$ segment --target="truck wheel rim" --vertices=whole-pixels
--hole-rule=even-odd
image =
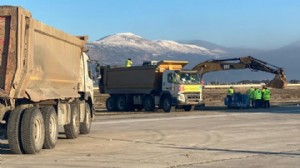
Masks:
[[[42,123],[40,119],[36,119],[34,122],[34,138],[35,144],[39,144],[41,140],[42,132]]]
[[[79,116],[76,114],[74,114],[72,123],[74,130],[76,133],[79,132],[79,123],[80,125]]]
[[[54,116],[51,116],[49,126],[49,131],[51,140],[55,140],[57,136],[56,131],[57,133],[57,129],[56,120]]]
[[[114,108],[114,101],[111,99],[109,99],[107,105],[109,110],[113,110]]]
[[[146,99],[146,100],[145,104],[147,108],[151,108],[151,104],[152,104],[150,99]]]
[[[164,103],[164,107],[167,108],[169,108],[170,104],[168,99],[165,99]]]
[[[90,127],[91,119],[89,112],[87,112],[86,117],[86,121],[87,119],[86,124],[88,128]]]
[[[75,129],[79,127],[79,119],[77,115],[74,115],[73,121]]]
[[[118,102],[118,106],[120,110],[124,110],[126,105],[126,101],[123,99],[119,99]]]

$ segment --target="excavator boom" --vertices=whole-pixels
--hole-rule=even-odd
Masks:
[[[242,69],[250,69],[254,71],[262,71],[270,73],[275,74],[275,78],[268,83],[267,85],[268,87],[279,88],[285,88],[287,84],[287,82],[285,74],[283,68],[281,68],[250,56],[246,56],[248,57],[233,58],[229,59],[219,59],[209,60],[201,63],[197,65],[193,68],[193,70],[197,70],[201,77],[206,73],[208,72],[219,71],[229,70]]]

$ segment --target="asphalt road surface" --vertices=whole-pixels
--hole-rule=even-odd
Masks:
[[[27,168],[66,167],[75,168],[79,167],[90,168],[94,167],[115,168],[166,168],[170,167],[189,168],[207,167],[212,168],[218,167],[249,168],[268,167],[272,168],[291,167],[291,168],[300,167],[300,106],[287,106],[283,107],[274,107],[270,109],[228,110],[220,108],[194,112],[148,113],[115,113],[107,114],[98,112],[90,134],[81,136],[74,140],[67,140],[62,133],[55,149],[49,150],[42,150],[39,154],[33,155],[17,155],[11,154],[8,148],[7,141],[1,141],[0,158],[0,168],[7,168],[12,167]]]

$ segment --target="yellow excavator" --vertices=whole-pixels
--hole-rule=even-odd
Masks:
[[[286,87],[288,82],[287,82],[285,74],[283,68],[278,67],[261,60],[255,58],[251,56],[247,56],[247,57],[234,58],[226,59],[215,59],[206,61],[199,64],[194,67],[193,70],[197,70],[201,77],[200,79],[202,79],[203,75],[208,72],[219,71],[227,70],[246,69],[250,69],[254,71],[262,71],[270,73],[275,74],[275,78],[265,85],[268,87],[277,88],[281,89]]]

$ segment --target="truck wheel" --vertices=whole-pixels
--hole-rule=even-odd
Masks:
[[[85,115],[84,122],[80,123],[80,133],[82,134],[86,134],[90,133],[91,125],[91,112],[90,105],[87,103],[85,103]]]
[[[11,111],[10,114],[8,121],[7,132],[8,141],[10,149],[13,153],[18,154],[23,154],[24,152],[21,142],[20,129],[22,117],[21,118],[23,111],[24,110],[19,107],[17,107],[17,108]]]
[[[137,111],[140,111],[144,108],[143,105],[134,105],[133,109]]]
[[[24,110],[24,113],[21,124],[21,137],[22,143],[25,153],[30,154],[34,154],[38,152],[42,149],[44,143],[45,133],[44,120],[40,110],[36,107],[32,107]]]
[[[118,96],[116,102],[116,106],[118,111],[123,111],[127,110],[127,106],[126,97],[122,95],[120,96]]]
[[[45,137],[43,147],[45,149],[52,149],[55,147],[58,137],[58,121],[56,112],[54,108],[55,107],[49,106],[48,107],[44,107],[40,109],[42,113],[44,121],[45,129]]]
[[[191,111],[192,107],[191,105],[187,105],[182,108],[186,111]]]
[[[116,105],[115,98],[113,97],[109,97],[106,101],[106,107],[108,111],[115,111],[116,109]]]
[[[70,123],[64,126],[64,128],[67,140],[68,139],[76,139],[78,137],[79,131],[80,120],[79,117],[79,111],[77,105],[78,104],[71,104],[71,119]]]
[[[170,112],[171,110],[172,105],[171,98],[167,97],[164,97],[162,101],[162,105],[164,112]]]
[[[149,95],[145,96],[145,97],[143,102],[145,110],[145,111],[152,112],[150,111],[154,111],[155,107],[155,105],[153,97]]]

